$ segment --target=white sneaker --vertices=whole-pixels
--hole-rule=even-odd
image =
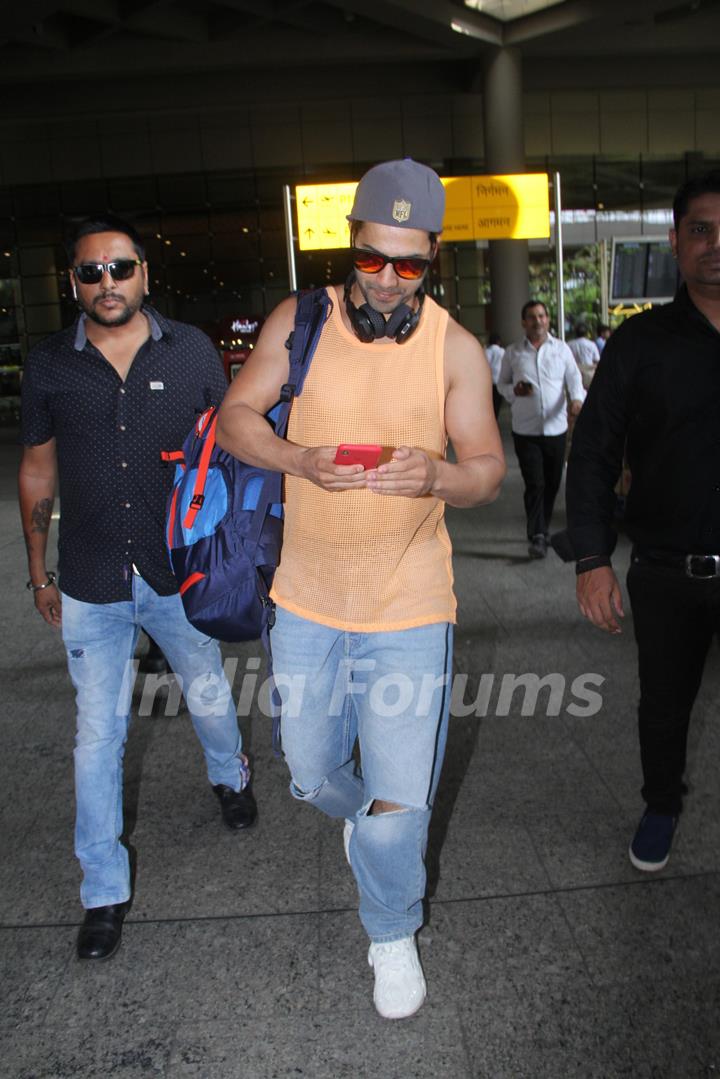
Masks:
[[[367,959],[375,974],[374,1003],[379,1015],[388,1019],[399,1019],[411,1016],[419,1010],[426,998],[426,985],[417,951],[415,938],[413,936],[386,943],[371,943]]]
[[[343,830],[343,842],[345,855],[347,863],[351,866],[351,863],[349,849],[350,841],[355,824],[353,820],[349,819],[345,819],[345,822]]]

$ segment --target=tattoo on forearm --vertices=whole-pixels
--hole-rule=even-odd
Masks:
[[[33,507],[31,511],[31,526],[30,530],[24,530],[24,537],[26,549],[29,556],[32,552],[35,534],[48,534],[52,516],[53,498],[46,498],[38,501]]]
[[[31,514],[32,528],[31,533],[48,533],[52,514],[53,499],[49,498],[45,498],[37,502],[33,508]]]

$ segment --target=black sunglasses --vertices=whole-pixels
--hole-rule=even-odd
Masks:
[[[432,259],[401,256],[392,257],[376,252],[361,249],[353,248],[352,253],[353,264],[356,270],[364,273],[375,274],[380,272],[388,263],[392,265],[394,272],[401,278],[409,280],[417,280],[421,278],[431,264]]]
[[[133,276],[136,266],[142,266],[142,261],[138,259],[119,259],[105,263],[84,263],[73,267],[73,273],[80,282],[87,285],[100,283],[105,271],[109,273],[114,281],[124,281],[129,279]]]

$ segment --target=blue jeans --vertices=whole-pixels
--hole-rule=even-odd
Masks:
[[[345,632],[306,620],[278,607],[271,636],[274,678],[282,701],[282,746],[292,776],[291,793],[331,816],[354,821],[349,854],[360,897],[359,912],[362,923],[372,941],[392,941],[413,935],[422,923],[426,876],[424,860],[430,815],[445,750],[451,686],[452,625],[441,623],[406,630],[368,633]],[[394,803],[403,809],[373,815],[370,811],[376,800]],[[359,742],[362,772],[352,759],[356,737]]]
[[[181,684],[196,733],[205,754],[210,782],[241,790],[244,777],[240,735],[230,688],[225,677],[218,643],[195,630],[186,619],[179,595],[159,596],[141,577],[133,576],[133,600],[94,605],[62,596],[62,630],[70,675],[76,691],[77,730],[74,754],[76,797],[75,851],[83,871],[81,902],[87,908],[123,902],[131,896],[128,852],[119,840],[123,829],[123,761],[135,671],[132,661],[141,626],[157,641]]]

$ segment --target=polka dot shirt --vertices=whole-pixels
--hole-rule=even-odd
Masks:
[[[145,306],[152,334],[137,352],[124,382],[98,349],[86,338],[84,314],[71,327],[51,336],[32,349],[25,364],[22,388],[22,443],[37,446],[56,438],[61,514],[59,536],[59,584],[62,591],[83,602],[104,603],[131,600],[133,564],[157,593],[166,596],[179,590],[170,566],[165,540],[165,510],[175,468],[161,461],[161,451],[180,449],[199,413],[211,404],[220,404],[227,386],[221,362],[212,342],[197,328],[167,319]]]

